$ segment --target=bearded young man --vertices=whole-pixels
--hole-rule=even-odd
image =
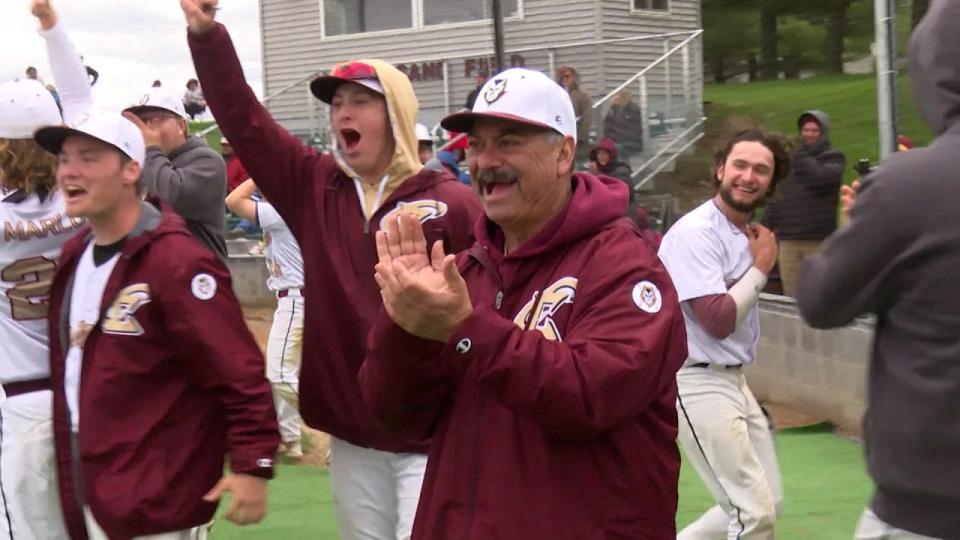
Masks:
[[[779,138],[761,131],[749,130],[735,134],[715,157],[718,194],[680,219],[666,234],[658,252],[676,287],[686,324],[689,356],[677,376],[678,389],[679,439],[688,459],[718,503],[677,536],[689,540],[704,538],[771,539],[783,495],[770,424],[746,383],[741,367],[754,362],[759,335],[758,298],[777,257],[776,236],[763,226],[750,223],[753,213],[774,191],[789,169],[789,156]]]

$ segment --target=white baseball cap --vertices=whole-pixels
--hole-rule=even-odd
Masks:
[[[39,129],[34,135],[34,140],[43,148],[52,154],[59,154],[65,141],[69,137],[77,135],[90,137],[113,146],[143,167],[145,159],[145,143],[140,129],[133,123],[117,113],[99,112],[94,112],[83,116],[73,126],[52,126]]]
[[[472,111],[451,114],[441,121],[441,126],[450,131],[469,132],[477,118],[498,118],[554,130],[563,135],[572,137],[576,141],[576,117],[568,92],[542,72],[523,68],[510,68],[490,78],[481,89]]]
[[[419,142],[433,142],[433,138],[430,134],[428,129],[424,124],[417,123],[415,126],[416,137]]]
[[[182,101],[179,95],[167,88],[159,87],[152,87],[142,96],[138,104],[127,108],[124,112],[130,112],[137,114],[153,109],[154,110],[160,109],[174,114],[181,118],[186,119],[188,118]]]
[[[0,84],[0,138],[13,139],[31,139],[36,130],[43,127],[60,125],[62,121],[60,110],[51,94],[42,84],[35,80],[28,79],[9,82]]]

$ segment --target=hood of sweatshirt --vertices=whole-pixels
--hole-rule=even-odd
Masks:
[[[616,144],[612,138],[604,137],[591,149],[589,156],[591,160],[595,160],[597,150],[607,150],[610,154],[610,163],[616,162],[618,154]]]
[[[960,65],[958,58],[960,48],[960,2],[953,0],[934,0],[930,5],[928,12],[914,30],[909,44],[909,63],[914,99],[922,117],[935,135],[939,136],[952,127],[960,117]]]

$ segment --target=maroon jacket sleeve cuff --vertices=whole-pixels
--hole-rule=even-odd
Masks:
[[[446,359],[458,358],[464,361],[479,362],[482,366],[485,360],[494,358],[501,354],[503,343],[517,326],[511,321],[505,318],[488,306],[479,306],[474,308],[473,312],[456,328],[445,346],[442,357]]]
[[[257,477],[269,480],[274,477],[274,459],[265,457],[252,460],[247,459],[237,460],[231,459],[230,466],[231,471],[235,474],[243,474]]]

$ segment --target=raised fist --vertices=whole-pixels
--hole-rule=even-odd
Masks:
[[[31,12],[39,21],[42,30],[49,30],[55,27],[58,19],[56,11],[53,8],[49,0],[31,0]]]
[[[199,34],[204,34],[213,28],[215,24],[215,14],[218,8],[218,0],[180,0],[181,8],[183,9],[190,33]]]

